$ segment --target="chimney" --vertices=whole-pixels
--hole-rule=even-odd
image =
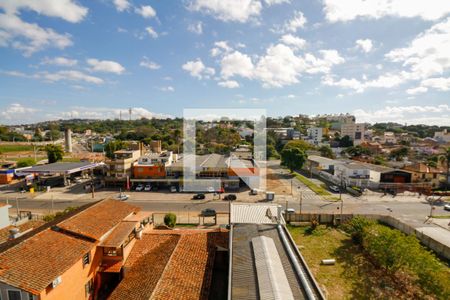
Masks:
[[[65,131],[65,151],[69,153],[72,153],[72,132],[70,128],[67,128]]]

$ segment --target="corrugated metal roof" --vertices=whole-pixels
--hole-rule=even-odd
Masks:
[[[278,204],[231,204],[231,223],[235,224],[238,223],[265,224],[277,224]],[[284,219],[282,217],[281,223],[284,223]]]

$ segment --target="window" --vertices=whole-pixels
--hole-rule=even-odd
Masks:
[[[90,298],[88,297],[92,294],[93,290],[93,279],[90,279],[85,285],[85,294],[86,298]]]
[[[90,263],[90,253],[88,253],[90,252],[86,253],[83,257],[82,261],[83,263],[83,267],[84,267]]]
[[[16,290],[8,290],[8,299],[11,300],[21,300],[21,292]]]
[[[28,296],[28,300],[35,300],[35,296],[34,295],[29,293]]]

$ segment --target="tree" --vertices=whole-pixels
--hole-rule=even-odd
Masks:
[[[347,134],[346,136],[345,136],[341,138],[340,138],[339,142],[339,146],[342,147],[349,147],[353,146],[353,142]]]
[[[58,145],[50,144],[45,146],[45,151],[47,152],[48,162],[49,163],[53,163],[63,159],[64,152],[61,145]]]
[[[313,146],[307,142],[306,142],[302,140],[290,140],[283,148],[283,150],[285,150],[293,148],[297,148],[303,151],[305,151],[313,148]]]
[[[325,145],[324,145],[319,148],[319,149],[321,156],[333,159],[334,158],[334,154],[332,150],[329,146]]]
[[[402,160],[402,159],[408,155],[409,149],[406,147],[402,147],[397,149],[392,150],[390,154],[390,158],[394,159],[398,161]]]
[[[301,169],[304,163],[306,162],[307,156],[304,151],[298,148],[287,148],[289,149],[284,149],[281,153],[281,164],[289,168],[291,172],[296,169]]]
[[[363,155],[370,155],[371,153],[369,149],[360,145],[356,145],[358,146],[354,146],[348,147],[345,151],[346,153],[352,157],[359,157]]]
[[[164,216],[164,224],[169,227],[172,228],[176,225],[176,215],[172,213],[169,213]]]
[[[440,155],[439,157],[439,161],[444,165],[445,165],[446,171],[446,176],[445,189],[447,190],[449,186],[450,160],[450,147],[445,150],[444,154]]]
[[[120,150],[124,147],[124,143],[120,140],[114,140],[116,141],[111,141],[107,144],[105,146],[105,154],[107,158],[113,159],[114,157],[114,152]]]

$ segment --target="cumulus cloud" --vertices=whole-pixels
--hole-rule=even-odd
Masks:
[[[98,72],[121,74],[125,71],[125,68],[120,64],[114,61],[105,60],[101,60],[90,58],[92,59],[87,59],[87,64],[91,66],[91,71]]]
[[[148,34],[149,35],[153,38],[156,38],[154,39],[158,38],[159,34],[158,36],[158,33],[150,26],[146,27],[145,29]]]
[[[373,46],[372,40],[368,39],[359,39],[355,42],[356,44],[356,48],[361,50],[366,53],[370,52],[372,50]]]
[[[390,122],[414,124],[440,125],[449,126],[450,124],[450,106],[446,104],[440,104],[442,105],[430,106],[388,106],[378,110],[370,111],[359,109],[353,111],[353,113],[358,120],[362,122],[376,123],[377,122]]]
[[[182,69],[190,73],[190,75],[198,79],[202,79],[204,78],[208,79],[211,76],[215,74],[215,70],[213,68],[207,67],[204,65],[202,61],[198,58],[197,60],[193,61],[189,61],[182,65]]]
[[[142,6],[138,8],[135,8],[135,12],[145,18],[151,18],[156,17],[156,11],[149,5]]]
[[[240,86],[238,82],[233,80],[225,80],[227,81],[222,81],[218,82],[218,85],[222,87],[233,89],[234,88],[238,88]]]
[[[300,38],[292,35],[293,34],[285,34],[287,35],[283,35],[280,39],[280,43],[281,42],[289,46],[292,46],[296,48],[297,49],[303,49],[306,45],[306,40]]]
[[[265,3],[269,6],[279,4],[286,3],[290,3],[290,0],[264,0]]]
[[[175,88],[171,86],[162,86],[164,87],[160,87],[159,89],[164,92],[174,92],[175,90]]]
[[[79,118],[84,119],[118,119],[121,114],[123,118],[128,117],[129,108],[119,108],[97,107],[85,107],[79,106],[77,107],[72,107],[67,111],[53,114],[53,119]],[[131,115],[132,119],[139,119],[144,118],[151,119],[155,118],[158,119],[173,118],[173,116],[165,114],[155,113],[141,107],[131,107],[132,114]]]
[[[22,118],[26,118],[30,114],[40,111],[38,109],[27,107],[19,103],[11,103],[10,105],[2,108],[0,114],[1,118],[5,120],[17,120]]]
[[[200,21],[193,24],[189,24],[187,29],[191,32],[199,35],[203,33],[203,23]]]
[[[40,72],[33,75],[33,78],[41,79],[45,81],[51,82],[64,81],[83,81],[88,83],[99,84],[104,83],[103,79],[98,77],[89,75],[79,71],[73,70],[63,70],[56,72],[52,73],[48,72]]]
[[[294,33],[300,28],[304,28],[304,27],[307,22],[307,20],[302,11],[295,11],[294,13],[294,17],[286,22],[284,25],[284,30],[288,32],[292,32]]]
[[[60,66],[71,67],[77,65],[78,61],[74,59],[70,59],[65,57],[56,57],[50,58],[46,57],[42,60],[41,64],[48,65],[53,65]]]
[[[188,8],[193,11],[198,11],[207,14],[211,15],[216,18],[223,21],[229,21],[245,23],[255,17],[259,16],[261,12],[262,8],[262,3],[258,0],[193,0],[188,4]]]
[[[128,10],[131,6],[130,2],[126,0],[114,0],[113,2],[117,10],[117,11],[122,12]]]
[[[223,78],[227,79],[235,75],[247,78],[251,78],[253,76],[254,68],[253,64],[249,56],[238,51],[235,51],[231,53],[224,56],[221,62],[221,74]]]
[[[414,88],[408,89],[407,88],[406,93],[410,95],[414,95],[427,92],[428,90],[428,88],[424,87],[418,87]]]
[[[379,19],[387,16],[398,17],[404,17],[408,18],[417,17],[427,20],[437,20],[446,15],[450,12],[450,1],[444,0],[413,1],[409,0],[379,0],[375,1],[357,0],[324,0],[324,10],[326,19],[331,22],[344,22],[353,20],[357,18]]]

